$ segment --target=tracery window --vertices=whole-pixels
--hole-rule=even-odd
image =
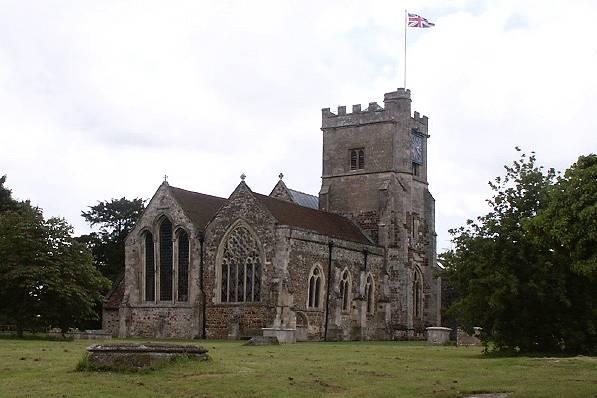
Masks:
[[[221,275],[220,298],[221,302],[256,302],[260,300],[260,288],[262,268],[261,259],[261,251],[258,243],[248,229],[242,226],[237,226],[230,234],[224,244],[224,248],[221,269]]]
[[[370,314],[374,312],[374,286],[373,279],[371,275],[372,274],[368,274],[366,279],[365,288],[365,294],[367,313]]]
[[[320,308],[321,302],[322,275],[320,268],[316,265],[311,272],[309,279],[308,294],[308,308]]]
[[[159,262],[160,278],[160,301],[172,301],[172,293],[173,289],[172,282],[173,260],[173,243],[172,239],[173,233],[172,228],[172,224],[169,219],[165,218],[160,224],[159,233],[159,245],[160,251],[159,256],[160,264]]]
[[[145,274],[145,301],[155,301],[155,270],[154,247],[153,236],[149,231],[144,234]]]
[[[422,314],[421,307],[422,309],[422,278],[418,269],[414,271],[413,290],[413,298],[414,314],[415,318],[420,318]]]
[[[180,231],[178,234],[178,295],[177,297],[178,301],[184,302],[188,301],[188,281],[189,259],[189,241],[188,234],[184,231]]]
[[[348,270],[344,270],[341,277],[340,284],[340,289],[341,305],[342,311],[348,311],[350,303],[350,276]]]

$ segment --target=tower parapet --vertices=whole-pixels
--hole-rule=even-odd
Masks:
[[[427,116],[420,116],[419,112],[414,111],[414,116],[411,116],[411,106],[410,89],[399,88],[395,91],[384,94],[384,107],[380,106],[377,102],[370,102],[367,108],[363,109],[361,104],[356,104],[352,106],[352,112],[347,114],[346,106],[338,106],[337,113],[331,112],[330,108],[322,108],[322,129],[355,126],[377,123],[392,122],[407,115],[417,122],[426,127],[428,120]]]

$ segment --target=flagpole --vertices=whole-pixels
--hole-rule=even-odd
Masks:
[[[407,52],[407,24],[408,16],[407,11],[405,8],[404,23],[404,77],[403,86],[405,90],[406,88],[406,72]]]

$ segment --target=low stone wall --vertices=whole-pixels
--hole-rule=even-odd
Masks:
[[[200,334],[198,321],[195,316],[193,307],[155,307],[151,306],[143,307],[138,306],[127,309],[130,313],[125,318],[127,322],[126,336],[121,337],[173,338],[186,339],[191,339]]]
[[[102,330],[88,330],[80,331],[77,329],[70,329],[64,334],[61,329],[55,328],[48,331],[48,336],[55,337],[64,337],[76,339],[102,340],[111,339],[112,335],[110,332]]]

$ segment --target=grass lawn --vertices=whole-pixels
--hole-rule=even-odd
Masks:
[[[484,357],[479,348],[429,347],[422,343],[394,342],[301,343],[291,345],[246,347],[241,342],[219,341],[194,341],[189,343],[207,346],[212,359],[207,362],[184,362],[146,373],[78,372],[74,370],[90,341],[59,342],[55,341],[0,339],[0,397],[144,397],[315,397],[320,396],[343,397],[456,397],[477,392],[509,392],[511,397],[597,397],[597,357],[536,358],[532,357],[503,358]]]

